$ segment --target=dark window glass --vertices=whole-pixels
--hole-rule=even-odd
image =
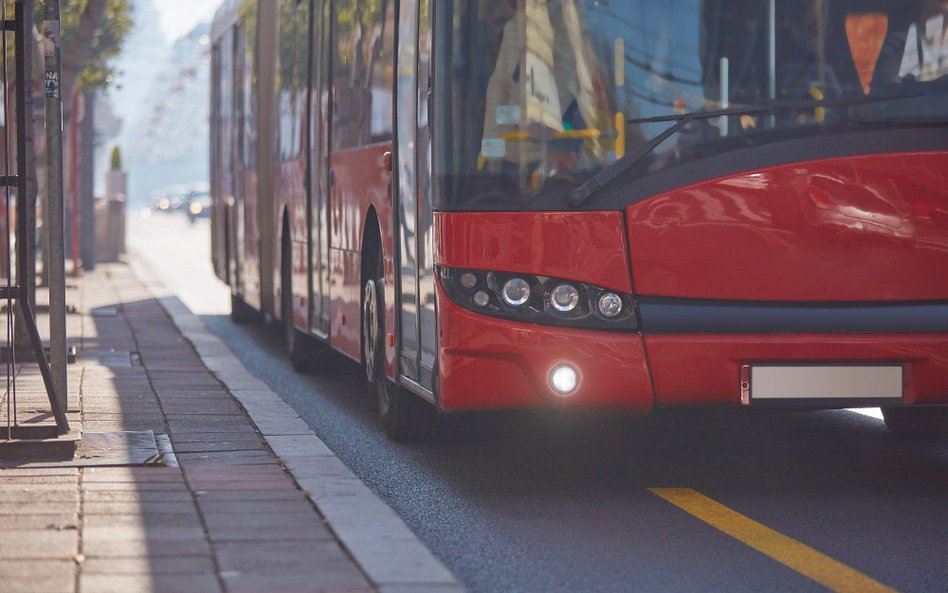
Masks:
[[[308,83],[307,66],[307,58],[308,44],[307,35],[309,23],[308,4],[297,0],[282,0],[279,7],[277,68],[276,73],[277,144],[278,156],[283,160],[292,160],[300,157],[304,143],[306,87]]]
[[[253,169],[256,165],[256,120],[257,98],[257,83],[255,63],[256,49],[256,13],[251,11],[239,25],[237,39],[237,54],[240,82],[239,94],[240,106],[239,112],[242,116],[242,132],[241,163],[245,169]]]
[[[333,119],[332,142],[335,151],[392,140],[392,89],[394,42],[394,1],[339,0],[332,2],[333,20]]]
[[[234,112],[233,78],[234,72],[233,49],[233,34],[229,31],[222,36],[219,46],[215,49],[218,60],[218,77],[216,81],[217,89],[215,111],[217,147],[216,152],[218,156],[220,168],[229,174],[233,170]]]

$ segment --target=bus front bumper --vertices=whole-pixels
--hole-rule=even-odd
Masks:
[[[439,406],[447,411],[548,407],[614,407],[644,413],[655,407],[675,406],[784,404],[811,407],[857,407],[871,405],[948,405],[948,334],[889,334],[642,334],[569,329],[502,320],[466,311],[439,293]],[[748,399],[748,370],[764,367],[786,366],[805,376],[807,369],[848,368],[898,369],[901,391],[884,401],[851,396],[845,398],[807,397],[807,392],[784,402]],[[551,374],[562,365],[574,369],[578,383],[575,390],[565,395],[557,392]],[[834,370],[830,376],[845,375]]]

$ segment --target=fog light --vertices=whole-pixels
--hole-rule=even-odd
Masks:
[[[477,278],[475,274],[467,272],[461,275],[460,280],[460,285],[466,289],[472,289],[476,286],[477,282]]]
[[[479,307],[484,307],[488,305],[489,301],[489,295],[484,291],[479,291],[474,294],[473,299],[474,304]]]
[[[531,292],[529,284],[527,281],[521,278],[512,278],[503,285],[502,294],[504,300],[508,305],[515,306],[521,306],[529,300]]]
[[[613,318],[621,313],[623,306],[621,297],[615,293],[607,292],[600,297],[598,301],[598,307],[599,311],[604,317]]]
[[[552,289],[550,297],[551,305],[557,310],[561,312],[568,312],[573,310],[579,302],[579,292],[574,286],[567,284],[561,284]]]
[[[569,395],[575,390],[578,384],[578,374],[576,370],[568,365],[559,365],[552,370],[549,377],[550,386],[558,395]]]

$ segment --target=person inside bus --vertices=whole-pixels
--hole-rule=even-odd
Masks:
[[[484,124],[478,169],[515,179],[527,194],[538,192],[546,178],[573,171],[583,166],[584,145],[591,142],[597,159],[602,159],[601,141],[591,133],[584,139],[584,132],[607,126],[608,99],[599,98],[605,85],[595,80],[602,74],[586,44],[582,31],[582,19],[574,0],[527,0],[505,24],[496,63],[487,85]]]
[[[481,17],[476,21],[475,32],[471,37],[472,41],[469,51],[476,54],[477,58],[467,56],[461,59],[464,64],[473,64],[472,81],[473,87],[479,91],[472,94],[468,98],[472,103],[470,108],[472,116],[478,118],[478,127],[483,128],[484,118],[486,111],[485,92],[497,61],[502,44],[505,27],[517,13],[517,0],[480,0]],[[479,146],[474,148],[474,154],[478,154]]]
[[[502,38],[504,29],[507,24],[515,15],[517,11],[517,0],[488,0],[486,8],[486,15],[484,19],[485,26],[490,33],[484,36],[500,45]]]

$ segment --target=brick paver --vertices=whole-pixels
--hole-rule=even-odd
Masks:
[[[160,305],[124,265],[102,267],[81,277],[77,298],[80,314],[70,321],[70,341],[80,348],[80,361],[69,368],[72,407],[81,402],[83,432],[150,430],[170,436],[180,467],[106,467],[26,469],[0,469],[0,589],[5,593],[132,593],[136,592],[191,593],[365,592],[375,590],[292,477],[288,475],[229,392],[205,366]],[[277,411],[259,419],[289,447],[306,432],[305,424]],[[18,385],[21,393],[42,393],[38,375],[27,370]]]

